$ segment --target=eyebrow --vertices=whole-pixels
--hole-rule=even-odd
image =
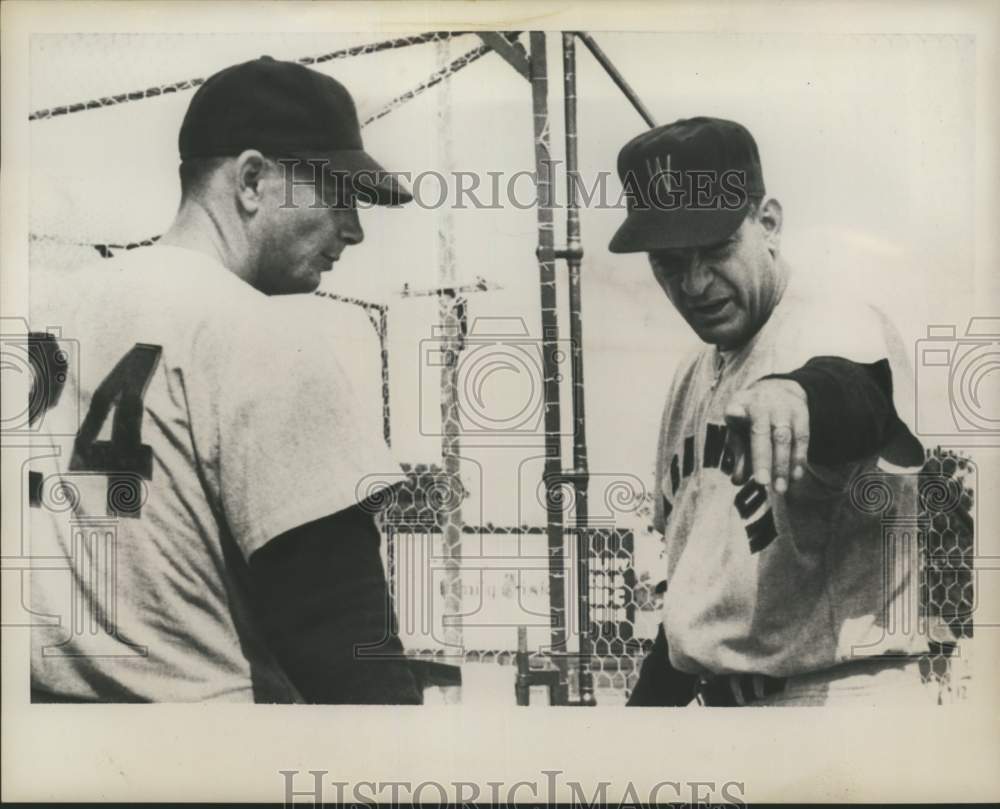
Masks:
[[[682,257],[687,253],[693,250],[704,252],[709,252],[720,249],[726,246],[740,241],[739,231],[736,231],[729,237],[721,241],[700,247],[684,248],[666,248],[649,252],[654,256],[662,256],[666,258],[678,258]]]

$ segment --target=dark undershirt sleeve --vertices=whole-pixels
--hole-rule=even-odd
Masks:
[[[329,704],[420,704],[422,697],[395,631],[395,618],[388,602],[385,575],[379,551],[381,537],[369,510],[358,505],[277,536],[251,555],[249,562],[256,610],[272,653],[307,702]],[[377,646],[377,656],[358,655],[358,645]]]
[[[810,463],[829,466],[857,461],[878,453],[904,431],[908,431],[898,417],[893,403],[892,378],[888,361],[883,359],[871,364],[857,363],[835,356],[818,356],[811,359],[801,367],[789,373],[769,375],[763,379],[787,379],[797,382],[805,391],[808,403],[810,430],[808,459]]]

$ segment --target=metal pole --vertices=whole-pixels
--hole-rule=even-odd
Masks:
[[[389,371],[387,337],[387,307],[378,307],[378,323],[376,327],[380,338],[380,355],[383,408],[383,433],[386,444],[391,446],[391,421],[389,387]]]
[[[517,630],[516,677],[515,682],[515,689],[516,705],[521,706],[528,706],[530,702],[530,669],[526,626],[519,626]]]
[[[567,198],[567,247],[562,255],[567,261],[569,284],[569,307],[572,367],[572,394],[574,433],[572,481],[574,489],[577,565],[579,640],[579,667],[578,671],[579,699],[585,705],[594,704],[592,672],[592,650],[590,631],[590,535],[588,521],[588,465],[585,422],[582,309],[580,272],[583,253],[581,238],[578,195],[578,150],[575,43],[573,33],[565,31],[562,35]]]
[[[460,435],[458,396],[458,358],[463,346],[465,302],[461,295],[438,295],[439,319],[444,336],[446,361],[442,364],[440,381],[441,399],[441,452],[444,473],[451,491],[461,491]],[[444,563],[444,615],[447,620],[443,632],[448,654],[464,659],[464,644],[462,618],[462,514],[459,497],[441,512]],[[456,282],[453,217],[449,206],[442,206],[438,211],[438,283],[443,288],[454,287]],[[437,108],[438,138],[438,155],[444,169],[450,172],[454,167],[451,110],[451,83],[447,80],[438,90]],[[449,65],[451,39],[437,43],[437,66],[442,71]],[[450,691],[445,701],[456,701],[458,694]]]
[[[548,82],[545,32],[531,31],[530,36],[530,73],[532,92],[535,156],[538,188],[537,218],[538,228],[538,245],[536,253],[539,266],[541,308],[545,445],[546,449],[544,475],[546,498],[550,593],[550,641],[554,664],[559,674],[558,702],[564,703],[567,684],[565,583],[563,514],[559,489],[561,473],[560,396],[556,358],[558,334],[552,191],[552,168],[549,143]]]
[[[576,32],[576,34],[583,42],[644,120],[651,128],[657,125],[653,117],[635,92],[592,37],[584,32]]]

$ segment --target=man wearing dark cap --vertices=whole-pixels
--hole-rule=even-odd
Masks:
[[[894,514],[917,515],[914,471],[922,467],[923,449],[897,412],[894,396],[910,388],[899,337],[878,310],[844,299],[818,298],[797,284],[780,251],[783,209],[766,191],[757,146],[748,130],[735,122],[703,117],[676,121],[633,138],[619,153],[618,172],[629,195],[629,214],[609,245],[612,253],[646,252],[655,278],[674,307],[706,345],[678,366],[666,404],[657,451],[655,526],[665,535],[666,587],[660,632],[629,701],[633,705],[805,705],[847,702],[870,704],[909,698],[934,701],[921,681],[917,659],[929,646],[904,614],[915,615],[917,578],[915,552],[900,565],[901,551],[883,536],[883,511],[858,498],[858,483],[875,482],[888,494]]]
[[[79,339],[81,360],[47,402],[41,440],[55,448],[33,474],[32,544],[35,554],[70,560],[68,568],[34,575],[31,602],[37,614],[57,618],[33,631],[32,688],[34,701],[77,702],[196,701],[364,703],[419,703],[422,698],[391,631],[374,511],[359,492],[361,480],[400,470],[359,402],[329,340],[287,317],[267,296],[313,291],[346,250],[364,239],[356,204],[401,204],[411,196],[364,151],[353,99],[338,81],[302,66],[265,57],[215,73],[195,93],[180,131],[182,200],[175,220],[156,246],[125,254],[59,278],[51,288],[33,287],[33,317]],[[364,646],[378,647],[381,659],[359,653]]]

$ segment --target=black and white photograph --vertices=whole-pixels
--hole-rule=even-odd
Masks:
[[[3,3],[2,320],[4,800],[253,800],[282,803],[536,802],[741,805],[758,800],[995,800],[1000,551],[994,493],[1000,468],[1000,321],[997,130],[998,8],[988,3],[900,4],[896,11],[853,4],[595,3],[575,11],[502,3],[262,3],[243,12],[233,3]],[[66,757],[88,776],[67,776]]]

